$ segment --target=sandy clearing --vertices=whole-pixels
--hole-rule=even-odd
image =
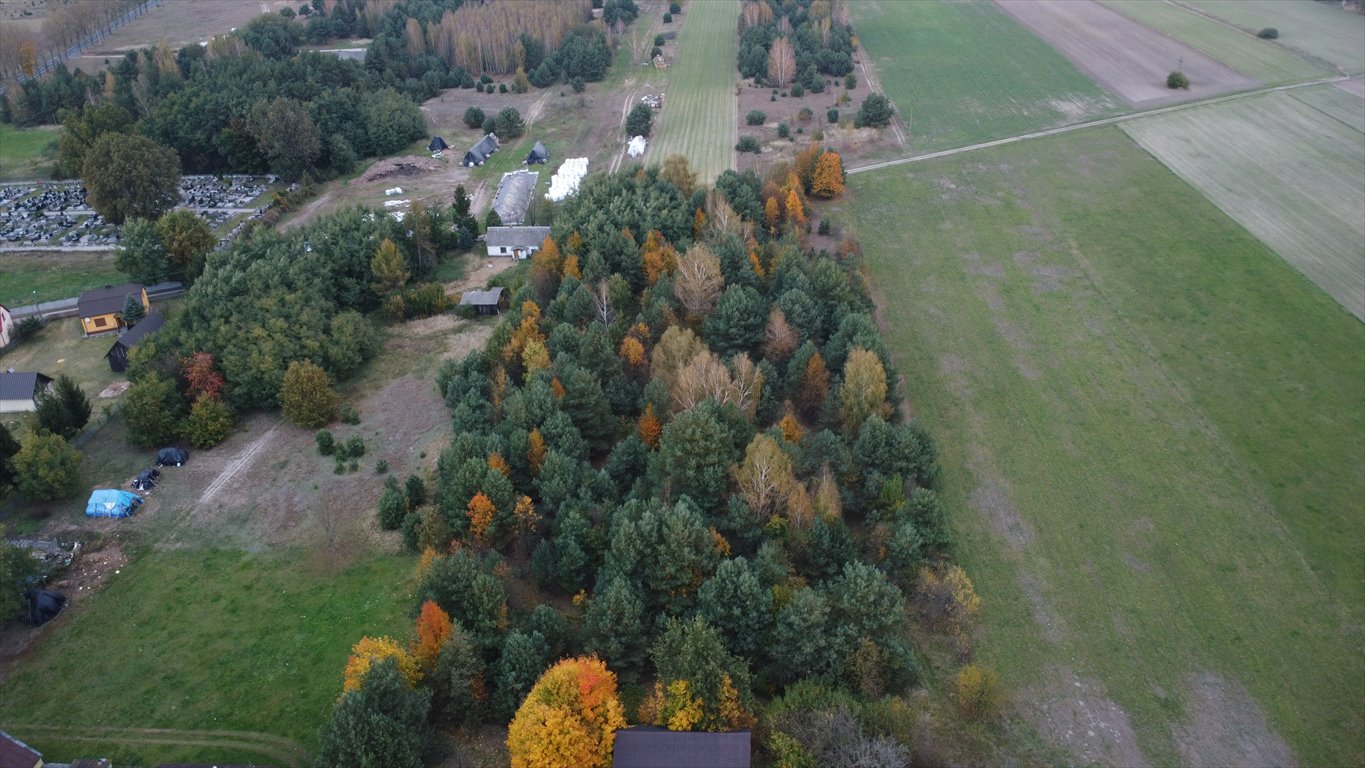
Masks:
[[[1191,676],[1189,697],[1185,705],[1186,720],[1172,729],[1183,764],[1195,768],[1217,768],[1234,765],[1291,767],[1299,764],[1289,746],[1270,727],[1260,706],[1243,687],[1212,673],[1204,672]]]
[[[1237,72],[1197,51],[1090,0],[995,0],[998,6],[1017,21],[1054,47],[1098,83],[1135,108],[1204,98],[1215,94],[1257,87],[1259,82]],[[1177,68],[1190,77],[1191,89],[1173,91],[1165,87],[1166,76]]]
[[[1072,670],[1062,667],[1049,674],[1053,681],[1041,687],[1020,692],[1019,700],[1035,702],[1033,706],[1022,707],[1024,714],[1050,742],[1068,747],[1083,764],[1090,764],[1144,768],[1150,764],[1139,747],[1132,723],[1126,712],[1109,697],[1103,684],[1080,676]]]

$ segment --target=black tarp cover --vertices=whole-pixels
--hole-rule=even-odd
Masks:
[[[38,589],[30,589],[23,592],[26,608],[25,619],[29,624],[40,625],[54,618],[59,614],[67,600],[64,595],[53,591]]]
[[[167,447],[159,450],[157,456],[158,463],[162,466],[178,466],[186,462],[188,458],[188,453],[182,449],[174,447]]]

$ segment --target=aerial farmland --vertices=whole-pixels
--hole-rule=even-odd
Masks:
[[[448,0],[207,1],[193,13],[173,0],[0,0],[0,726],[0,747],[49,764],[104,758],[117,765],[444,766],[641,766],[660,750],[684,750],[701,765],[1340,766],[1365,764],[1365,6],[1354,0]],[[127,286],[109,333],[92,332],[91,290]]]

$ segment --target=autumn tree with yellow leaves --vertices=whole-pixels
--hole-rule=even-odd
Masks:
[[[403,678],[411,685],[415,685],[422,677],[421,666],[417,659],[395,640],[387,636],[375,638],[366,636],[356,643],[344,669],[343,680],[343,691],[351,691],[359,689],[370,669],[378,660],[390,658],[394,659]]]
[[[515,715],[508,729],[507,745],[512,768],[608,768],[612,763],[615,731],[626,726],[624,710],[617,694],[616,676],[595,656],[566,659],[549,668],[533,686]]]

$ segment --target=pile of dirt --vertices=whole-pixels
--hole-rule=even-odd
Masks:
[[[390,177],[419,176],[441,169],[442,163],[434,159],[415,156],[406,156],[382,160],[375,163],[359,178],[361,182],[370,182]]]

